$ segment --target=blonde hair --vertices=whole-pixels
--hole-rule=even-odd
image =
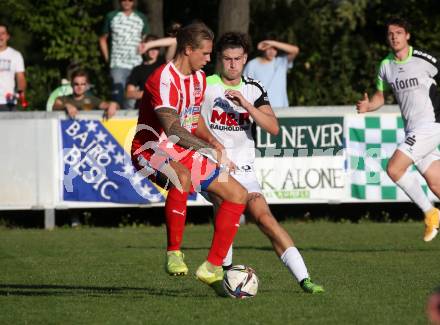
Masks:
[[[213,41],[214,37],[214,33],[203,23],[193,23],[191,24],[179,29],[176,36],[177,41],[177,45],[176,54],[182,54],[185,50],[185,48],[189,46],[193,49],[197,49],[201,47],[202,40],[206,40]]]

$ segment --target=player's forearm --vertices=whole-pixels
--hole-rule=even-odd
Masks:
[[[218,141],[206,127],[202,127],[199,125],[195,132],[195,135],[210,145],[211,148],[219,149],[219,150],[223,149],[223,145]]]
[[[107,62],[109,61],[109,54],[107,40],[108,37],[106,36],[101,36],[99,40],[100,49],[106,63]]]
[[[382,106],[384,105],[385,99],[384,101],[384,96],[382,92],[376,92],[372,97],[369,102],[368,108],[368,112],[376,111],[377,110]]]
[[[24,72],[21,72],[16,74],[17,82],[17,88],[18,92],[25,92],[27,87],[27,84]]]
[[[155,40],[150,41],[144,44],[144,48],[147,52],[150,49],[160,47],[167,47],[175,45],[177,45],[177,43],[176,38],[172,37],[164,37],[166,38],[162,38]]]
[[[250,114],[257,125],[259,126],[267,132],[273,135],[277,135],[279,131],[279,125],[278,120],[269,106],[264,106],[257,109],[254,106],[250,105],[247,109]]]
[[[210,144],[197,137],[181,126],[179,116],[175,110],[171,108],[164,107],[155,110],[156,114],[164,130],[165,134],[169,137],[173,136],[177,136],[178,138],[177,144],[185,148],[191,148],[195,150],[198,150],[202,148],[213,148]]]
[[[289,54],[296,55],[299,53],[299,47],[295,45],[287,43],[271,40],[265,41],[272,46]]]
[[[166,132],[167,136],[176,135],[179,139],[177,143],[181,146],[185,148],[191,148],[196,151],[203,148],[214,148],[212,145],[200,138],[192,134],[187,130],[181,126],[179,121],[175,121],[171,126]]]

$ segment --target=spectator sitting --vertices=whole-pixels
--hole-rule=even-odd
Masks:
[[[55,101],[58,97],[67,96],[72,94],[73,93],[73,89],[70,82],[66,79],[64,77],[61,81],[61,85],[51,92],[48,98],[46,105],[46,111],[52,111]]]
[[[142,53],[143,63],[135,67],[132,71],[127,81],[126,94],[126,98],[131,99],[137,99],[135,108],[139,109],[140,100],[142,97],[145,83],[151,73],[159,66],[170,61],[174,57],[177,43],[175,37],[158,38],[156,35],[149,35],[144,37],[143,41],[139,48],[140,53]],[[165,56],[160,55],[159,47],[165,47],[167,48]]]
[[[134,108],[134,100],[124,100],[124,93],[127,79],[132,69],[136,66],[142,63],[142,58],[138,51],[138,47],[142,40],[142,36],[148,33],[149,30],[148,21],[145,15],[135,9],[136,5],[136,1],[132,0],[119,0],[120,10],[116,10],[111,12],[106,15],[101,37],[100,36],[99,43],[105,62],[110,64],[110,73],[112,81],[112,99],[119,103],[121,108],[130,109]],[[110,52],[108,42],[111,39]]]
[[[6,24],[0,22],[0,111],[10,111],[15,105],[15,97],[16,79],[17,81],[17,92],[19,95],[23,106],[24,93],[26,89],[26,83],[24,61],[20,52],[8,46],[8,42],[10,38],[8,27]]]
[[[273,40],[264,40],[259,42],[257,47],[262,53],[262,55],[248,62],[244,70],[244,75],[248,76],[254,79],[261,81],[268,93],[269,100],[273,108],[274,107],[287,107],[289,106],[287,94],[287,73],[289,69],[293,67],[293,61],[299,52],[298,46]],[[283,51],[284,53],[277,56],[279,51]]]
[[[86,93],[89,88],[89,80],[87,72],[83,70],[77,70],[72,75],[72,83],[73,93],[70,95],[57,97],[52,108],[55,110],[60,110],[65,109],[70,118],[75,118],[79,110],[86,110],[101,109],[105,111],[104,114],[108,119],[115,115],[118,105],[116,102],[108,102]]]

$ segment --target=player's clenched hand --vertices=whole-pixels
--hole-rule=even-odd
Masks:
[[[357,111],[359,113],[364,113],[368,112],[369,103],[369,98],[367,93],[364,93],[364,97],[360,100],[358,101],[356,105]]]
[[[230,89],[225,91],[225,96],[230,100],[236,105],[240,106],[246,109],[246,111],[250,104],[251,106],[250,102],[247,101],[241,93],[240,91]]]

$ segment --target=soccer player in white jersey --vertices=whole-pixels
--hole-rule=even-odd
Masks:
[[[434,77],[439,77],[440,64],[438,59],[423,51],[415,49],[408,43],[410,36],[408,23],[400,18],[393,18],[387,24],[387,39],[392,52],[380,63],[376,84],[377,90],[370,100],[367,94],[356,104],[358,113],[364,113],[378,110],[384,103],[384,91],[390,89],[392,90],[400,107],[405,126],[405,141],[401,143],[393,154],[387,166],[387,172],[390,177],[411,199],[425,214],[425,222],[424,241],[430,241],[438,234],[440,212],[429,200],[415,176],[407,170],[413,163],[426,180],[429,187],[434,194],[440,198],[440,153],[438,149],[440,142],[440,95]]]
[[[237,167],[230,174],[248,190],[247,210],[253,218],[260,229],[270,240],[276,253],[300,284],[304,291],[310,293],[320,293],[324,291],[322,287],[313,283],[310,279],[306,266],[300,253],[289,235],[281,226],[273,216],[259,186],[254,169],[255,150],[252,132],[252,127],[255,123],[268,132],[275,135],[279,132],[278,122],[269,102],[266,90],[258,81],[242,76],[243,69],[246,62],[249,46],[247,35],[235,32],[228,32],[221,37],[218,43],[217,52],[219,60],[220,72],[207,78],[207,88],[202,106],[202,115],[206,124],[217,139],[225,147],[227,156]],[[223,264],[232,264],[232,245],[229,253]],[[220,203],[218,197],[210,195],[209,200],[216,206]]]

